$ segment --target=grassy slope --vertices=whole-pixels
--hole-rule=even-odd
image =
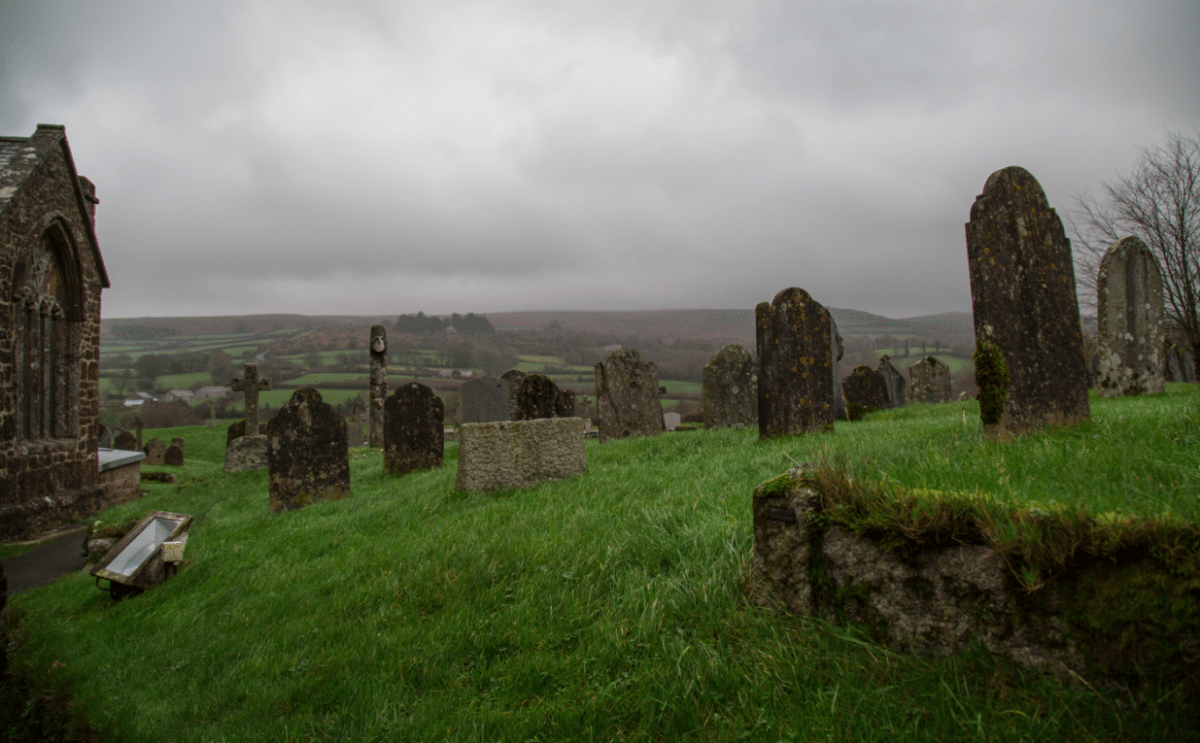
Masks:
[[[750,494],[755,484],[801,460],[845,459],[858,476],[965,489],[989,484],[1001,497],[1083,499],[1101,511],[1121,507],[1197,519],[1197,391],[1174,385],[1168,397],[1096,402],[1093,424],[1004,448],[981,441],[977,417],[961,423],[962,404],[910,407],[823,435],[759,442],[752,431],[697,432],[588,445],[588,472],[574,480],[483,496],[453,492],[455,445],[444,469],[400,477],[383,476],[378,454],[360,449],[352,455],[353,496],[279,516],[268,516],[266,473],[221,473],[224,430],[195,428],[160,431],[187,437],[189,457],[180,486],[148,485],[145,499],[112,509],[104,518],[127,518],[155,508],[196,515],[182,574],[144,596],[115,605],[81,574],[11,600],[21,642],[14,663],[48,686],[71,689],[82,711],[113,740],[1140,740],[1178,740],[1191,734],[1196,708],[1152,694],[1136,712],[1079,689],[1022,672],[979,651],[956,658],[921,659],[891,654],[850,630],[753,608],[743,598],[751,547]]]

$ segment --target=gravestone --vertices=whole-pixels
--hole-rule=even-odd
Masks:
[[[560,417],[523,421],[502,421],[486,423],[470,423],[462,425],[455,489],[466,491],[487,491],[528,487],[538,482],[567,478],[584,471],[586,467],[585,441],[583,420],[576,417]]]
[[[887,382],[882,372],[865,365],[858,365],[843,381],[843,389],[846,401],[849,405],[870,406],[878,410],[888,408],[887,389]]]
[[[112,444],[114,436],[111,430],[106,425],[101,424],[99,428],[99,442],[98,446],[101,448],[112,448]]]
[[[600,441],[648,435],[661,434],[663,418],[656,363],[643,361],[637,350],[621,348],[613,351],[607,360],[595,365],[595,379]]]
[[[1190,352],[1179,348],[1180,360],[1180,364],[1184,382],[1189,383],[1196,383],[1197,379],[1196,374],[1194,358]]]
[[[508,385],[504,380],[488,376],[482,376],[463,383],[461,387],[461,398],[460,419],[462,423],[478,423],[510,420],[510,414],[508,396]]]
[[[273,389],[271,379],[259,377],[258,363],[254,362],[246,362],[244,366],[244,377],[234,378],[231,383],[232,390],[244,392],[244,405],[245,413],[243,427],[243,432],[259,430],[258,400],[259,392]]]
[[[143,465],[162,465],[166,447],[161,440],[156,437],[149,440],[146,444],[143,450],[146,455]]]
[[[508,390],[509,414],[511,420],[518,420],[519,409],[517,400],[521,385],[527,374],[519,369],[510,369],[501,375],[501,379],[505,381]]]
[[[131,432],[126,430],[118,433],[113,442],[113,448],[131,451],[138,451],[136,436]]]
[[[560,388],[556,397],[555,412],[554,417],[568,418],[573,417],[582,417],[577,414],[576,407],[575,391]]]
[[[295,391],[289,401],[268,424],[267,443],[270,501],[270,513],[276,514],[297,509],[319,502],[341,499],[351,494],[345,419],[331,406],[324,402],[319,392],[310,386]]]
[[[663,428],[667,431],[675,431],[681,424],[681,415],[677,412],[666,412],[663,416]]]
[[[950,367],[931,355],[907,367],[910,379],[910,388],[912,402],[935,403],[950,402],[952,385]]]
[[[395,390],[385,401],[384,450],[384,472],[390,474],[404,474],[416,471],[441,467],[444,459],[444,403],[431,388],[416,382],[411,382]]]
[[[1038,181],[1023,168],[1009,167],[992,173],[970,210],[970,220],[965,226],[976,340],[996,345],[1008,370],[1009,385],[996,435],[1001,438],[1050,425],[1072,425],[1090,419],[1087,379],[1071,249],[1059,217],[1049,205]]]
[[[1106,397],[1158,394],[1165,390],[1161,354],[1164,342],[1163,286],[1159,265],[1152,252],[1139,238],[1130,236],[1117,241],[1103,256],[1097,278],[1098,342],[1096,381],[1097,393]]]
[[[835,419],[834,376],[836,370],[832,321],[829,312],[801,289],[793,287],[780,291],[770,303],[763,302],[756,306],[756,336],[758,356],[758,417],[760,438],[830,430]]]
[[[842,388],[842,381],[839,369],[839,363],[843,357],[844,351],[843,341],[833,317],[830,312],[831,340],[833,347],[832,352],[831,369],[833,381],[834,420],[847,420],[846,402]]]
[[[565,415],[561,414],[566,401],[557,385],[550,377],[539,374],[531,374],[523,379],[518,390],[516,420],[530,420],[559,417],[572,417],[574,402],[572,392],[570,402],[570,406]]]
[[[185,444],[185,440],[181,437],[173,437],[171,440],[171,445],[176,446],[185,451],[186,447]]]
[[[360,420],[347,420],[346,426],[347,428],[347,443],[350,448],[356,448],[365,446],[367,444],[365,432],[365,424]]]
[[[1088,365],[1088,380],[1089,388],[1096,388],[1098,382],[1099,370],[1099,353],[1094,353],[1091,358]]]
[[[174,443],[167,448],[163,456],[163,465],[183,466],[185,462],[185,455],[184,448]]]
[[[136,450],[143,450],[143,428],[144,424],[140,416],[136,416],[134,420],[134,424],[136,431]]]
[[[373,325],[370,331],[370,400],[368,417],[369,423],[369,442],[371,447],[380,449],[383,445],[384,403],[387,393],[387,349],[386,330],[383,325]]]
[[[905,381],[903,377],[890,362],[890,357],[886,354],[880,357],[880,363],[877,370],[883,377],[885,383],[886,401],[886,407],[891,408],[905,407]]]
[[[240,436],[228,442],[225,451],[224,472],[231,473],[266,469],[268,465],[268,437],[264,434]]]
[[[246,423],[244,419],[230,424],[227,429],[227,445],[237,438],[246,435]],[[259,435],[266,435],[266,422],[259,422]]]
[[[755,360],[745,348],[736,344],[729,344],[717,351],[703,370],[703,386],[704,420],[706,428],[757,426],[757,380]]]

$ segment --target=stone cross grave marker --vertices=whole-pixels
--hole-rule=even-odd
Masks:
[[[717,351],[703,370],[703,388],[704,420],[706,428],[757,426],[757,367],[754,359],[745,348],[737,344],[729,344]]]
[[[976,342],[990,342],[998,348],[1008,369],[1009,385],[998,427],[989,434],[1001,438],[1050,425],[1072,425],[1089,419],[1086,361],[1082,351],[1082,337],[1070,244],[1057,213],[1050,207],[1040,183],[1027,171],[1015,165],[992,173],[970,210],[970,221],[965,225]]]
[[[259,377],[258,363],[254,362],[247,362],[244,366],[244,376],[232,379],[231,390],[244,393],[245,423],[245,432],[250,433],[257,433],[259,429],[258,402],[259,392],[273,389],[271,379]]]
[[[950,367],[931,355],[907,367],[910,379],[909,388],[913,402],[934,403],[940,403],[949,402],[951,397],[951,378]]]
[[[484,423],[511,420],[508,401],[508,385],[504,380],[488,376],[482,376],[463,383],[461,387],[461,399],[460,418],[462,423]]]
[[[832,334],[833,326],[829,312],[802,289],[793,287],[780,291],[770,303],[763,302],[756,306],[756,337],[758,356],[758,398],[760,438],[807,433],[831,429],[835,418],[834,392],[835,354]]]
[[[384,406],[388,391],[387,378],[387,345],[386,330],[383,325],[372,325],[370,332],[370,396],[368,418],[368,437],[369,445],[374,448],[382,448],[384,436]]]
[[[621,348],[613,351],[607,360],[595,365],[595,379],[600,441],[649,435],[658,435],[662,432],[663,416],[657,366],[654,362],[644,361],[635,349]]]
[[[331,406],[324,402],[319,392],[310,386],[295,391],[289,401],[267,425],[267,454],[269,477],[270,513],[277,514],[301,508],[314,503],[344,498],[351,494],[345,419]]]
[[[388,474],[404,474],[416,471],[441,467],[444,460],[445,420],[444,403],[432,389],[416,382],[411,382],[394,391],[385,401],[384,450],[384,472]]]
[[[1131,236],[1117,241],[1103,256],[1097,279],[1098,341],[1096,387],[1099,394],[1106,397],[1156,394],[1164,392],[1162,351],[1164,347],[1163,308],[1163,288],[1159,264],[1152,252],[1139,238]]]

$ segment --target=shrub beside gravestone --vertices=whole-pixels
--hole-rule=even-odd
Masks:
[[[977,341],[977,350],[972,357],[975,381],[979,391],[980,414],[985,433],[992,437],[1003,438],[1003,430],[1000,426],[1004,412],[1006,399],[1010,383],[1009,373],[1003,356],[995,345],[986,341]]]

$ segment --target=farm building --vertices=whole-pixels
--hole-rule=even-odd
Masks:
[[[91,182],[77,174],[63,126],[39,125],[31,137],[0,137],[0,489],[0,538],[17,538],[93,513],[107,505],[98,472],[99,336],[101,290],[110,285],[94,231],[95,190]]]

